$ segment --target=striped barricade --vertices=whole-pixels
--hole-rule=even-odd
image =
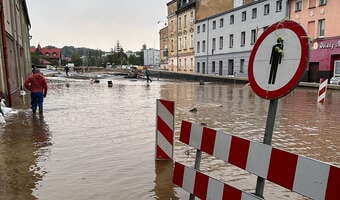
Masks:
[[[261,200],[261,198],[251,194],[244,192],[215,179],[208,176],[199,171],[185,166],[181,164],[176,162],[174,170],[173,183],[184,189],[192,194],[193,194],[201,199],[206,200],[204,199],[213,200],[228,200],[226,199],[235,200]]]
[[[173,101],[169,101],[157,99],[157,106],[156,127],[156,155],[155,153],[156,160],[172,160],[173,156],[173,152],[174,130],[174,116],[175,104]]]
[[[325,102],[327,89],[328,83],[328,79],[320,79],[320,84],[318,94],[318,103],[324,104],[323,103]]]
[[[318,200],[340,200],[340,168],[332,165],[294,154],[260,143],[251,141],[238,137],[223,133],[222,131],[218,131],[185,121],[183,121],[181,126],[180,141],[195,148],[256,175],[307,197]]]

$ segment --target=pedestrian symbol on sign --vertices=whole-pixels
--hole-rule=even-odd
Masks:
[[[284,54],[283,53],[284,44],[283,46],[283,40],[280,36],[277,40],[277,44],[274,45],[272,49],[270,61],[271,67],[270,74],[268,82],[268,84],[275,84],[276,77],[278,65],[281,64],[282,59]]]

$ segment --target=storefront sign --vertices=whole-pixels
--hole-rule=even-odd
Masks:
[[[328,41],[320,42],[318,46],[319,46],[320,49],[331,49],[340,48],[340,40],[336,41]]]

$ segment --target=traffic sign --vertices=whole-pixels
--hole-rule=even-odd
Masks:
[[[307,34],[303,28],[298,23],[291,21],[282,21],[284,22],[279,22],[271,26],[266,30],[264,31],[255,44],[250,57],[248,69],[249,82],[254,92],[259,96],[266,99],[277,99],[288,94],[298,83],[305,71],[309,56],[309,47]]]

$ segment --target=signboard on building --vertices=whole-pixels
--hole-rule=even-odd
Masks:
[[[284,21],[275,24],[268,28],[258,39],[252,51],[249,62],[248,72],[250,85],[256,94],[265,99],[277,99],[288,94],[299,82],[306,68],[309,55],[308,37],[304,29],[298,24],[292,21]]]

